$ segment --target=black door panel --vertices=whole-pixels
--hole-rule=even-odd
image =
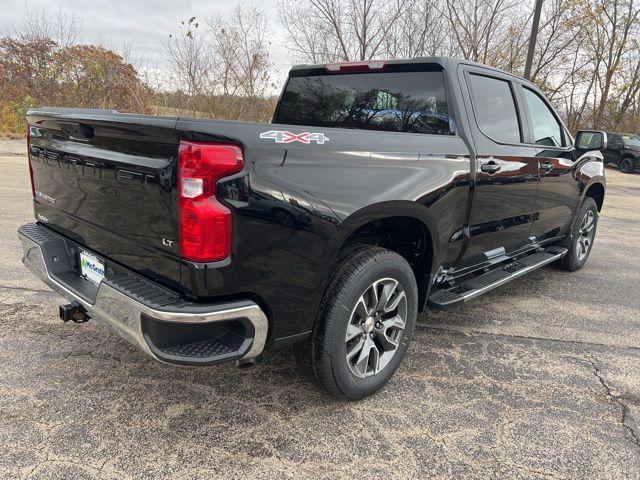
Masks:
[[[575,150],[570,139],[556,114],[542,95],[528,86],[522,86],[520,90],[522,95],[523,105],[527,113],[532,135],[532,141],[538,146],[537,153],[540,169],[540,181],[534,208],[534,223],[530,233],[540,241],[565,235],[570,227],[572,220],[577,208],[577,204],[580,194],[578,190],[578,180],[574,178]]]
[[[472,209],[470,231],[470,245],[467,253],[468,263],[480,260],[479,255],[502,247],[509,251],[527,243],[531,228],[532,214],[538,182],[538,163],[536,157],[520,156],[516,157],[504,156],[479,157],[476,161],[477,169],[475,202]],[[493,174],[482,171],[482,165],[491,162],[500,166],[500,170]]]
[[[541,166],[546,164],[552,167],[545,171],[541,171],[540,182],[534,208],[534,215],[535,219],[531,233],[541,240],[566,235],[577,210],[580,193],[578,189],[579,182],[574,178],[574,150],[546,149],[539,151],[538,156]]]

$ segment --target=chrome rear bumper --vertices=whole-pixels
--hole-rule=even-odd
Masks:
[[[268,320],[262,309],[250,300],[206,305],[186,302],[173,293],[119,266],[119,275],[114,278],[105,278],[98,287],[76,274],[77,262],[75,253],[79,247],[68,239],[39,224],[26,224],[18,230],[23,249],[23,264],[47,285],[66,299],[78,302],[87,312],[89,316],[157,360],[172,364],[208,365],[224,361],[253,359],[263,351],[268,334]],[[148,301],[138,292],[147,291],[152,288],[154,301]]]

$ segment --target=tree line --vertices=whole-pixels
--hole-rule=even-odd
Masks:
[[[376,58],[407,58],[425,56],[454,56],[493,66],[519,75],[523,74],[533,13],[533,1],[509,0],[280,0],[280,19],[288,34],[290,47],[299,59],[315,63],[366,60]],[[544,90],[571,130],[581,128],[610,129],[616,131],[640,131],[640,2],[636,0],[544,0],[530,79]]]
[[[176,114],[200,117],[268,121],[274,108],[278,87],[272,80],[277,75],[271,54],[273,31],[280,26],[286,34],[286,48],[290,62],[315,63],[432,56],[453,56],[491,65],[522,76],[533,13],[533,0],[278,0],[278,19],[271,19],[259,5],[240,3],[228,12],[184,19],[159,48],[161,65],[149,65],[148,59],[136,58],[131,47],[117,51],[102,46],[79,44],[81,26],[76,19],[61,12],[54,16],[27,10],[23,21],[0,39],[0,132],[22,131],[24,113],[29,106],[44,105],[108,108],[144,113]],[[640,133],[640,0],[544,0],[530,79],[544,90],[571,130],[589,128]]]
[[[43,12],[27,9],[23,21],[16,25],[13,32],[0,37],[0,134],[25,132],[25,113],[30,108],[42,105],[87,108],[115,108],[130,112],[149,113],[153,90],[142,81],[136,69],[118,53],[99,45],[86,45],[79,43],[80,25],[75,18],[59,12],[51,18]]]

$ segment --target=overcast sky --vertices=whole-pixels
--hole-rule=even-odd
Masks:
[[[147,65],[157,65],[159,49],[170,33],[175,31],[180,21],[194,16],[203,18],[214,12],[231,8],[242,0],[102,0],[94,1],[62,0],[15,0],[0,0],[0,34],[11,32],[14,27],[24,17],[25,5],[34,10],[47,10],[54,13],[60,9],[68,15],[73,14],[82,23],[81,42],[86,43],[98,43],[117,50],[127,43],[134,48],[136,57],[142,57]],[[282,75],[286,73],[292,61],[288,56],[284,47],[282,30],[277,21],[277,0],[263,0],[254,2],[261,6],[270,17],[269,23],[272,30],[272,45],[271,58]]]

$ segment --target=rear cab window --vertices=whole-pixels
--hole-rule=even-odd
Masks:
[[[331,127],[441,135],[451,135],[448,108],[445,92],[443,71],[391,71],[387,72],[368,72],[310,75],[290,77],[283,93],[278,110],[273,123],[324,127]]]

